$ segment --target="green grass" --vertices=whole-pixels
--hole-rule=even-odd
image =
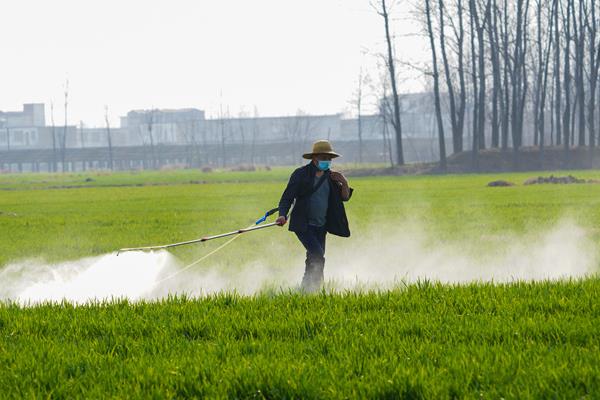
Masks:
[[[600,281],[590,280],[581,282],[467,286],[457,287],[422,284],[383,294],[359,294],[303,296],[297,294],[263,295],[254,298],[222,295],[200,301],[179,298],[153,304],[124,302],[73,307],[67,304],[23,309],[13,306],[0,308],[0,385],[5,393],[15,397],[92,398],[203,398],[576,398],[597,396],[600,386],[599,342],[600,311],[597,300]]]
[[[176,242],[248,226],[261,216],[264,211],[276,206],[291,169],[284,170],[236,173],[213,173],[213,180],[226,183],[188,184],[182,182],[202,179],[206,174],[190,171],[170,171],[164,176],[158,173],[104,175],[85,188],[30,190],[43,181],[73,182],[74,177],[48,174],[0,176],[0,183],[22,180],[18,187],[0,192],[0,231],[7,233],[7,239],[0,241],[0,266],[19,259],[43,258],[49,261],[67,260],[112,252],[120,248]],[[362,238],[378,229],[400,229],[405,221],[415,221],[434,238],[444,241],[467,243],[476,248],[491,243],[480,238],[482,233],[497,234],[544,230],[562,218],[567,217],[591,230],[596,240],[600,240],[600,185],[549,185],[488,188],[486,183],[499,177],[517,182],[522,182],[532,174],[409,177],[353,178],[350,183],[357,191],[347,207],[353,236],[350,240],[331,238],[332,247],[341,241],[359,244]],[[278,251],[296,251],[298,246],[295,238],[285,230],[257,232],[237,241],[227,262],[244,262],[262,257],[265,246],[276,245]],[[176,250],[174,254],[189,262],[199,253],[207,251],[219,244],[209,244]],[[579,172],[575,176],[599,178],[599,172]],[[133,186],[115,187],[111,185],[126,180]],[[166,185],[152,185],[168,181],[173,183]],[[77,179],[84,182],[86,174]]]
[[[58,174],[36,173],[12,174],[0,175],[0,190],[10,190],[89,187],[161,185],[214,183],[237,182],[252,180],[256,182],[277,180],[284,179],[288,169],[279,167],[271,170],[260,169],[252,172],[241,172],[216,170],[212,172],[202,172],[195,170],[144,171],[118,172],[114,173],[98,171]]]
[[[600,339],[599,278],[574,281],[451,286],[422,282],[379,293],[323,293],[314,297],[273,289],[251,297],[223,294],[202,299],[174,298],[148,303],[115,302],[75,306],[65,303],[23,307],[8,303],[0,306],[0,397],[105,398],[493,398],[596,398],[600,392]],[[201,173],[189,170],[153,173],[102,175],[0,175],[0,266],[34,257],[54,262],[107,253],[123,247],[180,241],[249,225],[267,209],[275,206],[291,169],[269,171]],[[432,248],[442,243],[475,253],[502,246],[506,236],[546,230],[566,216],[590,231],[594,242],[600,242],[600,185],[485,187],[490,180],[504,179],[520,183],[534,174],[353,178],[350,182],[357,192],[347,207],[353,235],[350,239],[331,238],[327,246],[359,246],[378,227],[392,232],[415,222],[428,233]],[[302,265],[288,265],[288,260],[302,254],[296,239],[286,230],[275,228],[243,236],[215,261],[227,269],[259,259],[278,268],[301,269]],[[218,246],[219,242],[173,251],[181,260],[190,261]],[[577,177],[600,179],[600,171],[570,172]]]

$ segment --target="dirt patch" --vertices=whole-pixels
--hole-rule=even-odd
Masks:
[[[508,187],[515,186],[515,184],[514,183],[502,180],[496,180],[498,181],[493,181],[487,184],[488,187]]]
[[[252,172],[256,171],[256,167],[253,165],[240,165],[230,168],[230,171],[235,172]]]
[[[595,184],[600,183],[598,180],[593,180],[579,179],[570,175],[561,177],[552,175],[547,177],[540,176],[536,178],[532,178],[528,179],[524,182],[524,185],[547,184]]]

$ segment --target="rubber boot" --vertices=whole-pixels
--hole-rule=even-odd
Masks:
[[[312,293],[320,290],[322,286],[324,277],[324,264],[325,260],[322,256],[307,255],[307,258],[305,262],[305,272],[303,277],[301,286],[302,290],[308,293]]]
[[[305,292],[311,292],[313,276],[314,264],[311,257],[308,254],[307,257],[305,261],[305,270],[302,281],[301,285],[301,289]]]
[[[325,260],[323,257],[319,257],[314,260],[313,280],[312,283],[315,291],[320,291],[323,286],[324,280],[324,266]]]

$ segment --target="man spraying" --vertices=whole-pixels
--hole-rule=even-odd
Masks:
[[[294,170],[279,203],[277,224],[281,226],[286,225],[288,212],[295,201],[290,218],[289,230],[295,233],[306,250],[305,272],[302,281],[302,289],[309,293],[319,290],[322,286],[324,278],[325,248],[326,236],[327,232],[342,237],[350,237],[350,232],[343,202],[351,198],[353,190],[344,176],[340,173],[331,170],[331,159],[341,156],[334,152],[329,141],[321,140],[313,144],[312,152],[304,154],[303,158],[311,160],[309,164]]]

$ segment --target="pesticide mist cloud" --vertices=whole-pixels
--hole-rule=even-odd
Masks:
[[[480,254],[475,255],[460,242],[450,243],[437,242],[416,225],[406,226],[393,233],[371,235],[365,246],[353,247],[342,253],[336,252],[329,260],[332,265],[329,271],[333,279],[337,279],[340,286],[350,288],[357,283],[370,287],[389,288],[401,282],[411,283],[420,280],[427,280],[445,283],[498,282],[555,280],[584,277],[597,272],[598,262],[597,251],[587,230],[568,220],[563,220],[549,230],[518,235],[504,235],[496,239],[493,246],[484,246]]]
[[[563,220],[549,230],[502,236],[478,254],[467,250],[460,242],[448,243],[437,241],[416,224],[405,223],[392,231],[371,230],[329,246],[325,271],[330,290],[386,290],[402,284],[425,280],[455,284],[475,282],[502,282],[556,280],[585,277],[596,273],[598,268],[598,253],[588,231],[569,220]],[[76,303],[107,299],[126,298],[134,301],[160,299],[172,294],[185,294],[199,297],[220,292],[235,291],[244,295],[255,294],[266,288],[287,290],[296,288],[303,274],[303,252],[299,245],[287,259],[289,264],[284,268],[265,265],[263,260],[255,260],[230,272],[215,263],[218,258],[209,259],[203,267],[194,268],[173,276],[185,266],[168,252],[112,254],[69,262],[53,264],[30,260],[11,264],[0,270],[0,299],[25,304],[66,300]]]
[[[115,254],[87,258],[75,261],[55,264],[45,264],[40,261],[25,261],[7,266],[0,273],[0,299],[16,301],[20,303],[69,300],[76,303],[80,303],[96,299],[127,298],[134,300],[141,299],[154,284],[161,270],[176,261],[167,251],[161,253],[126,253],[117,257]]]

